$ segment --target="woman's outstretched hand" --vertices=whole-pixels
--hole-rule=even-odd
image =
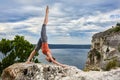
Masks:
[[[63,64],[61,65],[63,68],[67,68],[68,66]]]
[[[24,63],[28,64],[35,63],[33,62],[27,61]]]

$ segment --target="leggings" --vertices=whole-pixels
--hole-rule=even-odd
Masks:
[[[35,48],[35,50],[37,53],[40,49],[42,45],[42,42],[47,42],[46,27],[46,24],[44,24],[42,25],[41,36]]]

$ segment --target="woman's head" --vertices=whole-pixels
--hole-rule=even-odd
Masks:
[[[49,58],[51,57],[46,57],[46,59],[48,62],[52,62],[53,61]],[[52,57],[53,60],[56,60],[54,59],[56,58]]]

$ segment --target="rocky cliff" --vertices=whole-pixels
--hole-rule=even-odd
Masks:
[[[119,22],[116,26],[112,26],[112,28],[107,30],[103,32],[98,33],[94,35],[93,34],[92,40],[92,44],[91,49],[88,54],[87,62],[86,63],[86,68],[84,69],[89,70],[101,70],[99,69],[106,70],[110,70],[111,68],[120,67],[120,25]]]
[[[19,63],[15,63],[17,64],[14,64],[5,69],[2,74],[2,80],[120,80],[120,68],[117,68],[119,69],[104,72],[100,71],[94,71],[84,72],[80,70],[75,67],[71,66],[66,67],[68,68],[63,68],[59,66],[49,64],[49,65],[42,64],[38,64],[32,63],[34,64]]]

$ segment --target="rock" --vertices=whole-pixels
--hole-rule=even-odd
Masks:
[[[116,67],[120,67],[120,26],[118,23],[116,26],[103,32],[97,33],[93,35],[92,40],[92,45],[90,51],[88,52],[88,56],[86,64],[86,68],[84,69],[95,70],[109,70]]]
[[[120,80],[120,68],[118,69],[104,72],[102,71],[98,72],[100,71],[93,71],[85,72],[81,70],[80,70],[73,66],[69,66],[66,68],[62,68],[62,67],[50,64],[32,63],[33,64],[20,63],[16,63],[12,65],[3,70],[2,77],[1,75],[2,79],[3,80]]]

